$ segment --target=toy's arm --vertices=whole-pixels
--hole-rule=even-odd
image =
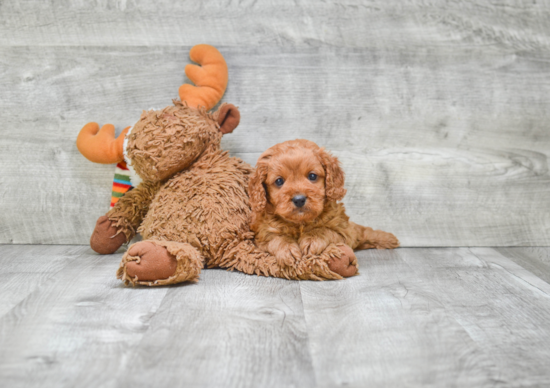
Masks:
[[[127,192],[106,215],[99,218],[91,238],[90,243],[93,250],[99,253],[104,254],[114,253],[121,245],[130,241],[135,235],[138,228],[148,211],[152,200],[160,188],[160,183],[156,182],[142,182],[135,188]]]
[[[160,187],[160,183],[147,181],[141,183],[134,189],[126,193],[106,215],[114,225],[126,235],[128,242],[135,236],[136,231],[149,209],[150,204]]]

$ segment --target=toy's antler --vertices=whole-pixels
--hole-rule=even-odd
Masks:
[[[195,108],[201,106],[209,110],[214,107],[224,94],[228,80],[228,74],[227,65],[221,53],[215,47],[205,44],[193,46],[190,52],[190,56],[191,60],[202,65],[187,65],[185,69],[186,76],[197,86],[185,84],[180,87],[179,92],[181,102],[186,101],[189,106]]]
[[[187,102],[188,106],[195,108],[201,106],[209,110],[220,100],[224,93],[228,82],[228,72],[226,63],[220,52],[212,46],[203,44],[194,46],[190,52],[190,59],[202,66],[187,65],[185,71],[188,78],[194,82],[196,86],[185,84],[180,87],[179,92],[181,100]],[[90,122],[81,129],[77,139],[77,147],[82,154],[92,162],[106,164],[117,163],[124,160],[123,151],[124,138],[129,128],[126,128],[115,140],[115,127],[110,124],[104,125],[100,131],[98,123]]]
[[[81,154],[91,161],[95,163],[109,164],[124,161],[123,148],[124,137],[128,131],[129,127],[122,131],[122,132],[115,140],[115,127],[111,124],[104,125],[100,131],[98,123],[90,122],[83,127],[78,135],[76,145]]]

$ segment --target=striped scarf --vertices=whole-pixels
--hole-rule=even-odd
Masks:
[[[112,191],[111,203],[110,207],[113,208],[118,201],[123,195],[134,187],[132,184],[130,177],[130,172],[125,161],[117,163],[113,182]]]

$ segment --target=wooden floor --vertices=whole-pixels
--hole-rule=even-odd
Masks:
[[[0,245],[0,385],[7,387],[98,387],[131,386],[297,387],[456,386],[549,386],[550,378],[550,248],[405,248],[392,251],[360,251],[361,274],[349,280],[329,282],[301,282],[251,276],[219,270],[204,270],[199,283],[160,288],[125,288],[114,276],[121,254],[98,256],[85,246]]]

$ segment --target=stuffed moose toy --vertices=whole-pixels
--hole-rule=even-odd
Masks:
[[[180,100],[163,109],[144,111],[137,123],[123,131],[116,139],[113,125],[107,124],[100,129],[97,123],[87,123],[78,134],[77,147],[86,158],[97,163],[117,163],[125,160],[141,178],[141,183],[124,195],[107,214],[99,218],[90,240],[91,249],[101,254],[111,254],[127,243],[139,232],[144,239],[131,245],[123,256],[116,276],[126,284],[154,286],[198,280],[202,268],[220,267],[252,274],[293,279],[342,279],[338,269],[356,264],[346,251],[337,249],[317,256],[308,257],[291,265],[280,263],[271,255],[255,246],[250,226],[251,211],[248,193],[249,178],[254,170],[248,164],[220,149],[221,136],[231,132],[239,125],[240,113],[232,104],[222,104],[215,113],[207,113],[222,97],[227,86],[228,74],[226,62],[217,49],[208,45],[197,45],[190,50],[190,58],[202,66],[186,65],[185,72],[196,86],[185,84],[179,88]]]

